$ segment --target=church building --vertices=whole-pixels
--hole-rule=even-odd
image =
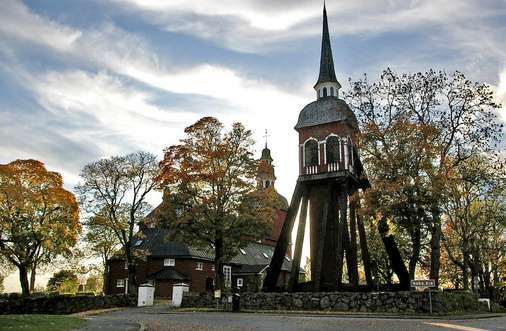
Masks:
[[[155,296],[161,298],[172,298],[172,289],[175,284],[182,283],[189,285],[191,292],[202,292],[214,290],[215,269],[214,264],[214,252],[211,248],[207,250],[198,249],[182,242],[168,240],[170,229],[160,227],[157,218],[159,205],[144,220],[139,231],[138,239],[134,241],[135,250],[143,257],[136,266],[138,284],[149,283],[155,286]],[[223,266],[225,284],[230,287],[235,287],[240,291],[257,291],[262,288],[267,268],[271,259],[286,217],[288,205],[287,199],[277,193],[281,207],[276,210],[276,217],[272,221],[272,229],[269,235],[261,241],[255,241],[249,240],[247,246],[240,250],[238,254]],[[127,280],[128,272],[124,258],[119,255],[110,259],[107,263],[104,290],[105,294],[113,294],[126,293],[128,284]],[[262,152],[258,167],[257,182],[258,189],[275,189],[274,185],[276,180],[271,152],[266,145]],[[282,288],[286,287],[291,266],[291,251],[285,256],[277,285]]]

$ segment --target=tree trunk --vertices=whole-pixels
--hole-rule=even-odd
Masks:
[[[215,267],[215,290],[222,290],[222,292],[224,288],[223,277],[223,267],[222,263],[223,247],[223,240],[221,239],[216,239],[215,244],[215,261],[214,259]]]
[[[469,290],[469,279],[468,264],[468,260],[464,254],[462,270],[463,270],[463,289],[465,290]]]
[[[430,279],[435,279],[436,289],[439,285],[440,257],[440,252],[441,230],[441,222],[439,209],[436,205],[433,209],[432,214],[433,222],[431,238],[431,250],[430,273]]]
[[[18,266],[19,272],[19,276],[21,288],[22,290],[22,295],[27,298],[30,294],[30,290],[28,278],[28,268],[24,265],[20,265]]]
[[[401,255],[393,236],[389,232],[389,227],[387,223],[386,218],[382,218],[378,225],[378,229],[380,234],[391,265],[392,269],[398,277],[400,284],[400,288],[404,290],[409,290],[410,286],[410,280],[408,271],[405,266]]]
[[[30,292],[33,292],[35,288],[36,274],[36,264],[34,264],[31,269],[30,280]]]
[[[410,279],[414,279],[415,278],[416,268],[417,262],[418,264],[421,248],[421,230],[419,226],[416,226],[411,233],[411,239],[413,248],[412,249],[412,253],[410,257],[409,264],[409,275]]]
[[[135,262],[133,258],[131,248],[129,244],[125,249],[126,253],[126,257],[128,270],[128,293],[130,294],[137,295],[137,288],[136,269]]]

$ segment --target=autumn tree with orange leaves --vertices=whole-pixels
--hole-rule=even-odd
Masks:
[[[79,211],[77,201],[73,194],[63,188],[63,180],[59,173],[47,171],[43,163],[36,160],[17,160],[7,164],[0,165],[0,254],[10,263],[18,268],[22,294],[27,297],[30,293],[28,274],[31,270],[33,275],[39,263],[47,263],[59,255],[70,254],[70,249],[76,244],[81,228],[79,221]]]
[[[224,132],[224,126],[214,117],[205,117],[185,129],[185,136],[178,145],[171,146],[165,150],[165,157],[160,163],[160,173],[157,179],[161,188],[165,190],[164,199],[166,214],[163,218],[167,221],[167,226],[183,237],[185,241],[197,247],[215,250],[216,289],[224,289],[222,266],[252,239],[263,239],[268,232],[275,214],[276,196],[273,190],[256,190],[255,180],[258,164],[253,157],[253,144],[252,133],[239,123],[234,123],[229,132]]]

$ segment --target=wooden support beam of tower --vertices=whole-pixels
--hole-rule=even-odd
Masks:
[[[313,291],[318,291],[320,290],[323,262],[323,253],[325,242],[327,227],[327,223],[329,215],[329,211],[331,204],[329,200],[331,199],[332,195],[331,196],[332,183],[329,183],[327,187],[326,197],[323,208],[323,213],[320,224],[321,224],[320,229],[319,237],[320,239],[317,244],[315,262],[314,275],[312,275],[313,284]],[[313,261],[310,262],[313,263]]]
[[[295,245],[294,256],[292,261],[292,265],[288,288],[288,292],[292,292],[298,282],[300,265],[303,245],[306,225],[307,212],[308,206],[308,193],[306,188],[303,193],[301,208],[301,211],[299,217],[299,223],[297,231],[297,236]]]
[[[365,228],[362,217],[359,213],[356,213],[356,218],[360,244],[361,253],[361,257],[363,262],[364,267],[364,271],[367,285],[372,288],[375,286],[372,276],[370,255],[368,249]],[[356,209],[360,209],[360,196],[357,191],[356,201],[355,201]]]
[[[287,251],[294,222],[298,212],[300,202],[302,197],[302,193],[304,184],[297,182],[291,201],[284,224],[271,260],[264,283],[263,287],[265,291],[273,291],[276,287],[276,286],[284,259]]]
[[[356,192],[350,196],[349,201],[349,211],[350,215],[349,220],[350,221],[349,228],[349,245],[347,250],[346,255],[348,270],[349,280],[351,284],[355,287],[359,285],[358,267],[357,246],[356,220],[356,201],[358,194]]]
[[[337,245],[337,283],[340,285],[342,282],[343,262],[344,258],[344,246],[343,239],[344,227],[347,226],[347,213],[348,191],[348,187],[346,183],[341,186],[338,195],[339,217],[338,231],[337,238],[338,236]]]

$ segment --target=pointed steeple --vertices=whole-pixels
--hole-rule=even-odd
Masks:
[[[321,51],[320,70],[318,80],[315,86],[315,90],[320,84],[327,83],[337,83],[339,89],[341,86],[337,80],[335,72],[332,53],[329,33],[327,15],[325,3],[324,2],[323,15],[323,23],[322,42]]]

